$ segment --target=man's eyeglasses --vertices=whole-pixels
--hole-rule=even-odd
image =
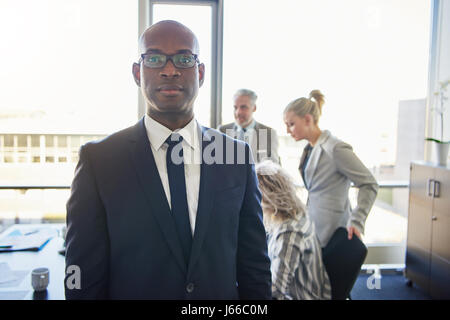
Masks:
[[[196,54],[185,53],[181,53],[172,55],[167,55],[159,53],[145,53],[141,54],[141,58],[139,62],[143,62],[144,66],[151,68],[163,68],[166,64],[168,60],[171,60],[175,67],[184,69],[193,67],[197,63],[199,62],[198,57]]]

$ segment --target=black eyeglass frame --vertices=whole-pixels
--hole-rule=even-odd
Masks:
[[[161,53],[144,53],[140,55],[140,58],[138,62],[139,64],[144,61],[144,56],[152,54],[161,55],[166,57],[166,61],[165,62],[162,66],[158,67],[151,67],[144,64],[145,67],[152,69],[159,69],[164,68],[169,60],[170,60],[175,67],[181,69],[187,69],[191,68],[195,66],[195,63],[199,64],[200,62],[197,54],[189,53],[190,54],[182,53],[177,53],[172,55],[168,55]],[[173,57],[178,55],[189,55],[193,56],[195,61],[193,65],[189,67],[180,67],[176,65],[173,59]]]

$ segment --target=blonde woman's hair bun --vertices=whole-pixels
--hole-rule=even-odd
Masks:
[[[322,107],[325,101],[324,100],[324,96],[321,92],[320,90],[316,89],[314,90],[312,90],[309,95],[310,99],[314,99],[320,112],[320,116],[322,113]]]
[[[298,98],[290,102],[286,107],[284,111],[285,116],[288,112],[292,112],[296,115],[300,117],[305,117],[305,115],[310,114],[313,118],[315,124],[317,124],[322,113],[322,107],[324,103],[324,96],[321,91],[316,89],[310,92],[309,98],[305,97]]]

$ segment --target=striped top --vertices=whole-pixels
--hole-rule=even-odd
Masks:
[[[331,285],[322,260],[322,250],[315,234],[314,226],[306,215],[296,219],[290,219],[272,227],[268,236],[268,246],[269,256],[271,260],[272,284],[272,295],[274,299],[303,300],[320,300],[331,299]]]

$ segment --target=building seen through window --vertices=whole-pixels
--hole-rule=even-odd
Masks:
[[[2,56],[0,67],[0,185],[0,229],[11,223],[43,222],[65,222],[65,204],[69,195],[69,189],[78,159],[79,146],[134,124],[138,118],[138,91],[131,72],[132,63],[139,59],[137,47],[138,33],[138,1],[80,0],[63,1],[55,0],[1,0],[0,5],[0,49]],[[61,189],[44,189],[55,186]]]
[[[78,151],[81,145],[87,142],[101,139],[104,136],[82,135],[78,135],[72,134],[62,135],[20,134],[2,134],[0,137],[0,163],[31,163],[36,164],[48,162],[57,163],[66,163],[70,162],[76,164],[78,161]],[[13,143],[17,140],[17,144]]]

